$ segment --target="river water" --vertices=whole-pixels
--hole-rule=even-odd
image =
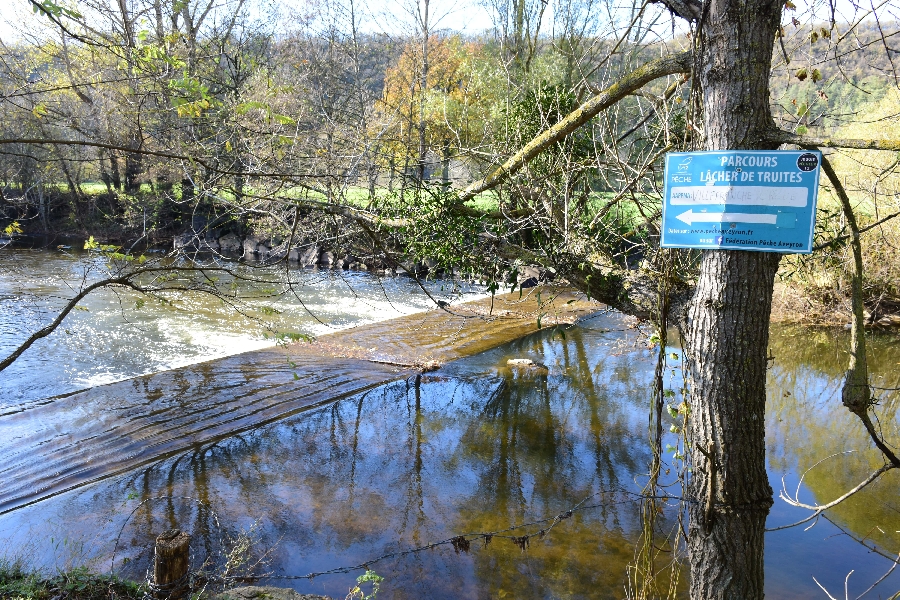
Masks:
[[[300,269],[290,270],[291,287],[270,285],[269,280],[284,277],[280,269],[257,270],[238,266],[238,273],[260,282],[242,281],[233,308],[207,294],[167,294],[155,299],[124,290],[99,290],[89,295],[54,334],[39,341],[1,375],[5,384],[0,389],[0,408],[113,382],[275,345],[276,333],[320,335],[356,325],[384,320],[433,308],[434,304],[414,281],[403,277],[379,279],[360,272]],[[5,356],[32,332],[49,323],[82,282],[90,283],[108,275],[107,259],[101,254],[74,251],[14,250],[3,249],[0,254],[0,355]],[[479,287],[463,283],[438,283],[428,286],[435,299],[462,301],[485,295]]]
[[[194,564],[219,561],[240,530],[248,531],[266,583],[342,598],[360,571],[299,579],[278,579],[365,563],[385,578],[382,595],[394,598],[621,598],[640,531],[639,506],[632,498],[645,484],[648,463],[647,406],[655,356],[643,333],[612,312],[581,319],[576,327],[548,329],[451,363],[420,378],[401,368],[364,362],[316,360],[281,349],[181,368],[46,401],[47,396],[75,391],[98,376],[119,379],[266,344],[245,321],[211,310],[199,320],[166,315],[141,322],[141,335],[156,336],[153,353],[141,336],[127,338],[121,321],[110,328],[91,318],[114,313],[99,298],[70,330],[49,341],[31,363],[9,379],[1,373],[6,411],[0,418],[0,487],[29,487],[50,471],[65,470],[80,445],[63,439],[78,420],[94,423],[119,409],[124,400],[106,390],[125,390],[165,416],[179,440],[196,433],[190,428],[201,420],[212,433],[185,447],[172,442],[143,444],[138,451],[115,445],[138,438],[133,430],[80,444],[91,449],[90,464],[131,457],[134,467],[53,493],[39,502],[19,504],[0,517],[0,535],[8,554],[51,567],[86,563],[141,578],[154,535],[176,524],[194,533]],[[767,425],[770,479],[776,495],[783,485],[805,502],[828,502],[859,481],[879,462],[863,430],[839,403],[840,378],[847,362],[845,333],[773,325]],[[849,571],[848,592],[855,598],[885,573],[891,563],[853,540],[854,535],[888,554],[900,552],[900,477],[891,473],[811,527],[770,532],[766,539],[767,595],[779,598],[825,598],[816,580],[839,598]],[[387,314],[338,309],[342,303],[377,307],[383,289],[397,291],[392,303],[412,312],[418,303],[407,280],[358,278],[351,301],[325,274],[311,273],[311,289],[330,289],[316,305],[322,313],[352,321],[373,320]],[[871,335],[871,381],[881,388],[900,388],[900,344],[895,336]],[[261,418],[244,413],[229,422],[225,403],[273,410],[295,373],[303,389],[338,401],[314,401]],[[887,440],[900,440],[896,391],[880,390],[877,414]],[[472,532],[495,534],[490,543],[475,541],[467,554],[447,544],[405,555],[404,551]],[[23,307],[3,301],[4,345],[29,307],[40,306],[58,285]],[[788,524],[809,514],[776,498],[768,526]],[[120,353],[110,340],[126,340],[159,362],[115,361]],[[885,598],[900,589],[900,573],[895,572],[866,597]],[[154,401],[177,389],[191,390],[189,402],[158,407]],[[548,370],[513,370],[506,365],[509,358],[532,358]],[[669,348],[669,385],[678,388],[679,348]],[[678,524],[675,504],[660,515],[660,530],[671,530]],[[15,446],[30,445],[40,460],[16,458]],[[661,484],[672,484],[678,462],[667,455],[671,468]],[[388,327],[371,344],[374,349],[390,343]],[[577,509],[541,537],[553,517]],[[530,535],[524,551],[509,538]],[[25,287],[3,291],[3,298],[17,298]],[[140,413],[133,429],[146,430]],[[310,319],[309,332],[323,326]]]

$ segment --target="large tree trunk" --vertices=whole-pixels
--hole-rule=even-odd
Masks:
[[[690,428],[693,470],[688,492],[692,499],[688,545],[691,569],[691,597],[697,600],[762,598],[764,584],[763,561],[764,524],[773,499],[765,467],[765,390],[768,332],[774,278],[781,255],[769,253],[738,251],[706,251],[703,255],[700,278],[687,315],[688,368],[692,386]],[[711,0],[701,21],[698,79],[702,88],[706,149],[772,149],[761,141],[772,124],[769,102],[769,77],[773,46],[780,21],[783,0]]]

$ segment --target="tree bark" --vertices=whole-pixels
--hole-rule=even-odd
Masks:
[[[766,355],[773,280],[780,258],[778,254],[738,251],[706,251],[695,295],[688,312],[688,353],[692,390],[690,423],[693,475],[689,485],[690,523],[688,543],[691,571],[691,597],[698,600],[763,598],[763,532],[772,497],[765,466],[765,399]]]
[[[691,572],[690,597],[698,600],[763,598],[764,583],[763,560],[765,522],[773,498],[765,467],[765,392],[768,334],[774,278],[781,255],[755,251],[704,251],[697,288],[687,313],[686,332],[688,365],[691,388],[689,431],[693,469],[688,488],[690,523],[688,542]],[[773,124],[769,106],[769,80],[773,46],[783,3],[777,0],[711,0],[701,16],[697,79],[701,85],[706,150],[776,148],[766,137]]]

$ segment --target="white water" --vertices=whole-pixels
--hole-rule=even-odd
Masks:
[[[56,395],[275,345],[274,331],[316,336],[353,326],[388,319],[434,308],[434,304],[412,280],[404,277],[380,278],[363,273],[306,270],[294,272],[299,281],[293,291],[246,302],[237,310],[206,294],[167,296],[164,302],[125,291],[98,290],[84,299],[79,310],[74,310],[54,333],[36,343],[0,375],[0,409]],[[32,333],[47,324],[84,281],[95,280],[104,274],[105,259],[86,253],[73,254],[50,251],[13,250],[0,248],[0,356],[5,356]],[[434,298],[457,302],[483,296],[481,287],[433,281],[429,286]],[[247,285],[246,297],[255,295],[252,286]]]

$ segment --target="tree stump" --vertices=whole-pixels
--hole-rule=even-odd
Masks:
[[[190,535],[177,529],[164,532],[156,538],[153,575],[153,588],[156,598],[160,600],[175,599],[183,597],[188,591],[188,579]]]

